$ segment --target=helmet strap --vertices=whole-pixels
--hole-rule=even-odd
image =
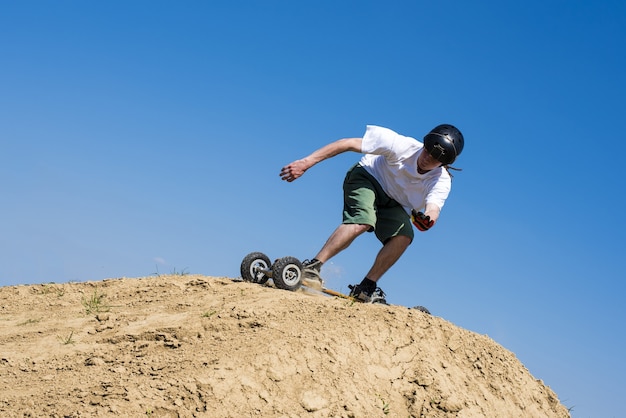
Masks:
[[[449,165],[443,165],[443,168],[447,171],[451,178],[453,178],[454,177],[450,170],[458,171],[462,171],[462,169],[460,168],[456,168]]]

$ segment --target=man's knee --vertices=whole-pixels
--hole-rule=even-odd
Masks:
[[[360,235],[371,230],[372,226],[365,224],[345,223],[341,226],[352,231],[352,233],[356,236]]]
[[[386,241],[384,245],[391,243],[394,245],[401,247],[404,249],[408,248],[408,247],[412,242],[412,237],[410,237],[403,235],[397,235],[390,238]]]

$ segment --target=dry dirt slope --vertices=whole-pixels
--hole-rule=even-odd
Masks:
[[[401,307],[356,304],[343,300],[273,289],[254,284],[204,276],[179,275],[131,279],[124,278],[93,282],[6,287],[0,288],[0,417],[83,417],[88,416],[225,417],[569,417],[568,411],[549,388],[533,377],[514,355],[487,337],[457,327],[445,320]]]

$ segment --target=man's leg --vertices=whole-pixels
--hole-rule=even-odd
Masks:
[[[350,295],[365,302],[387,304],[384,292],[377,286],[377,282],[401,256],[410,244],[413,238],[403,235],[397,235],[387,240],[377,255],[373,265],[364,279],[358,285],[348,286],[351,290]]]
[[[341,224],[331,235],[315,258],[311,260],[304,260],[303,265],[304,269],[302,279],[304,284],[309,287],[320,288],[324,285],[320,273],[322,264],[349,246],[354,240],[357,237],[371,228],[369,225],[353,224]]]
[[[389,270],[401,256],[411,243],[412,239],[406,236],[399,235],[389,239],[383,246],[377,255],[373,265],[365,277],[375,282],[379,280],[385,272]]]
[[[349,246],[354,240],[357,237],[371,228],[369,225],[353,224],[341,224],[331,235],[315,258],[323,263],[327,261]]]

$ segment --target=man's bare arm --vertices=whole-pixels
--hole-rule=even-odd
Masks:
[[[286,181],[291,182],[302,176],[306,171],[314,165],[322,161],[333,157],[337,155],[348,151],[361,152],[362,138],[344,138],[331,143],[315,151],[306,157],[295,161],[282,168],[280,174],[281,179]]]

